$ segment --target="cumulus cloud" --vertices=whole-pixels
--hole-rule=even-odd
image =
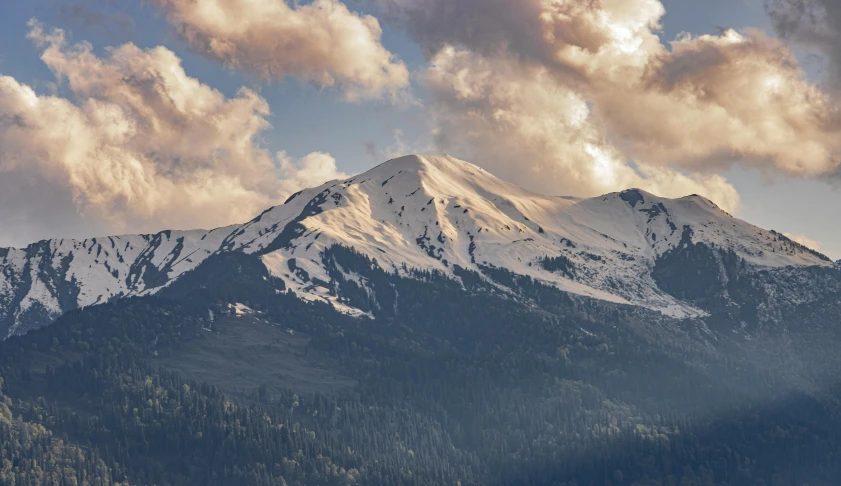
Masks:
[[[287,192],[291,193],[300,189],[319,186],[325,182],[337,179],[348,179],[350,175],[337,170],[336,160],[330,154],[315,152],[297,160],[292,159],[284,152],[279,152],[277,156],[280,164],[282,178],[281,184]]]
[[[21,203],[10,207],[41,207],[43,193],[61,215],[68,213],[68,206],[85,217],[88,226],[116,231],[158,230],[162,227],[209,227],[241,221],[282,200],[300,185],[342,176],[335,169],[335,162],[325,154],[311,154],[298,163],[285,156],[276,159],[261,146],[259,136],[268,126],[269,105],[254,91],[242,88],[233,99],[186,75],[176,54],[163,47],[145,50],[130,44],[108,49],[106,57],[98,57],[88,43],[68,44],[63,30],[48,30],[33,20],[29,36],[42,50],[42,59],[73,98],[40,94],[11,77],[0,76],[0,176],[4,184],[41,188],[37,193],[20,194]],[[57,218],[37,218],[44,226],[30,235],[52,234],[62,229],[48,226]],[[6,210],[0,217],[11,224],[22,215]],[[68,229],[78,226],[78,216],[62,223]]]
[[[730,211],[739,205],[738,193],[722,177],[711,174],[687,174],[664,166],[629,163],[621,151],[604,138],[604,126],[592,115],[589,102],[574,90],[556,81],[552,73],[542,66],[501,58],[489,59],[466,50],[444,48],[434,58],[424,80],[436,99],[433,115],[437,123],[437,143],[447,150],[470,154],[471,161],[489,168],[502,177],[528,186],[548,194],[593,195],[630,187],[640,187],[660,195],[676,197],[694,193],[703,194]]]
[[[636,185],[655,191],[682,192],[694,187],[723,206],[735,207],[739,198],[724,179],[711,174],[736,164],[803,177],[817,177],[834,172],[841,163],[841,119],[836,101],[819,87],[809,83],[787,45],[758,31],[724,31],[720,35],[684,36],[666,45],[657,36],[665,10],[660,0],[524,0],[516,3],[503,0],[378,0],[391,20],[403,26],[423,47],[431,62],[425,78],[433,94],[433,106],[441,147],[458,146],[467,158],[479,159],[533,185],[589,194]]]
[[[606,120],[613,135],[631,155],[662,164],[676,164],[691,168],[724,168],[735,163],[774,170],[797,176],[814,176],[832,172],[841,162],[838,155],[840,128],[837,107],[828,95],[807,81],[793,56],[783,44],[757,31],[751,31],[743,35],[731,30],[719,36],[686,37],[671,43],[671,51],[652,58],[636,79],[627,73],[596,90],[593,97],[600,115]]]
[[[194,50],[231,68],[245,70],[265,79],[280,79],[291,75],[323,87],[340,87],[349,98],[374,97],[387,93],[395,94],[409,83],[407,67],[381,44],[382,30],[377,18],[352,12],[339,0],[317,0],[305,5],[289,4],[284,0],[151,0],[163,9],[168,20]]]

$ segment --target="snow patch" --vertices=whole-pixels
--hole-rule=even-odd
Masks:
[[[255,311],[247,306],[241,303],[235,303],[232,307],[236,315],[250,315],[255,313]]]

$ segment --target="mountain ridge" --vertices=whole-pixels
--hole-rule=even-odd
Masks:
[[[271,273],[304,300],[323,300],[350,314],[365,314],[342,304],[331,287],[324,250],[336,245],[350,247],[376,260],[386,271],[406,275],[410,269],[435,271],[457,278],[455,268],[500,268],[544,282],[565,291],[615,303],[639,305],[676,317],[697,317],[706,312],[656,276],[670,274],[656,269],[688,248],[703,245],[724,280],[729,276],[725,263],[730,252],[740,263],[737,273],[786,267],[831,266],[830,259],[775,232],[762,229],[732,217],[706,198],[694,195],[676,199],[661,198],[636,188],[592,198],[545,197],[499,179],[477,166],[448,156],[406,156],[385,162],[367,172],[342,181],[333,181],[293,194],[285,203],[268,209],[247,223],[208,230],[165,231],[150,235],[127,235],[76,240],[62,239],[45,240],[21,249],[0,249],[0,336],[20,334],[51,321],[69,309],[102,303],[114,298],[155,293],[214,254],[237,251],[258,255]],[[364,289],[366,283],[348,272],[345,277],[357,280]]]

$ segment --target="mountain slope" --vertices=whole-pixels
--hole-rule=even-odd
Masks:
[[[0,249],[0,332],[7,330],[8,335],[20,334],[51,320],[67,310],[105,302],[114,297],[136,295],[161,287],[197,265],[218,249],[222,239],[230,233],[231,227],[210,231],[166,231],[153,235],[132,235],[80,240],[61,239],[42,241],[31,245],[24,249]]]
[[[328,288],[318,282],[329,282],[323,251],[333,245],[349,246],[375,259],[384,269],[409,276],[411,269],[432,270],[452,275],[456,266],[474,269],[497,267],[553,284],[562,290],[609,301],[640,305],[681,317],[704,313],[660,288],[652,275],[658,262],[690,243],[734,253],[745,271],[793,266],[832,265],[828,259],[776,233],[739,221],[698,195],[670,201],[635,189],[591,199],[572,199],[537,195],[498,179],[478,167],[447,157],[409,157],[393,160],[359,176],[302,193],[294,199],[307,201],[306,208],[280,206],[242,227],[228,244],[243,251],[260,253],[270,270],[301,294],[328,297]],[[265,228],[286,227],[283,238]]]
[[[520,300],[462,272],[465,284],[433,274],[403,278],[389,275],[352,250],[331,247],[329,258],[367,278],[383,308],[373,310],[376,320],[350,318],[325,305],[310,305],[279,290],[258,256],[237,252],[217,253],[155,296],[119,300],[67,313],[56,324],[0,343],[0,364],[11,411],[88,450],[100,450],[111,477],[137,484],[367,485],[648,484],[744,484],[836,484],[841,467],[838,461],[837,381],[800,385],[800,379],[761,369],[728,328],[712,346],[698,327],[641,308],[567,297],[556,289],[513,277],[532,298]],[[312,395],[293,390],[323,380],[335,388],[330,369],[357,383],[350,392]],[[792,353],[790,336],[777,333],[774,361],[786,370],[803,355]],[[812,369],[836,378],[837,352],[810,362]],[[771,274],[833,273],[820,267],[761,272]],[[820,332],[821,342],[838,350],[838,332]],[[237,313],[229,303],[245,303],[254,313]],[[370,310],[363,294],[347,300]],[[288,349],[291,338],[303,347]]]
[[[612,302],[639,305],[678,317],[703,315],[691,285],[696,280],[682,271],[690,261],[695,271],[722,285],[737,273],[796,266],[832,266],[831,260],[774,232],[766,231],[734,218],[701,196],[665,199],[635,189],[589,199],[541,196],[500,180],[477,166],[449,157],[406,156],[385,163],[359,176],[305,190],[245,224],[207,231],[168,231],[153,235],[43,241],[22,249],[0,249],[0,336],[20,334],[46,323],[70,309],[101,303],[116,297],[155,293],[214,254],[237,251],[260,255],[270,272],[306,300],[327,300],[348,313],[362,313],[340,304],[330,283],[331,262],[325,261],[325,249],[338,245],[349,247],[377,261],[382,268],[408,277],[415,270],[428,270],[455,276],[459,268],[486,271],[496,268],[531,277],[565,291]],[[342,274],[366,288],[365,280],[347,271]]]

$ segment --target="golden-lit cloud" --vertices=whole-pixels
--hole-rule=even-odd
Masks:
[[[286,192],[290,193],[305,188],[315,187],[332,180],[350,178],[349,174],[337,171],[335,158],[326,153],[317,152],[311,153],[300,159],[296,160],[290,157],[284,152],[280,152],[276,155],[280,163],[280,183]]]
[[[552,72],[542,66],[501,58],[489,59],[466,50],[444,48],[432,60],[424,81],[435,99],[433,117],[437,122],[437,144],[453,151],[469,153],[471,161],[488,168],[502,177],[528,186],[546,194],[594,195],[631,187],[639,187],[664,196],[678,197],[694,193],[702,194],[730,211],[739,206],[738,194],[724,178],[713,174],[684,173],[665,166],[628,163],[622,152],[604,138],[604,127],[593,115],[587,100],[574,90],[556,81]]]
[[[131,43],[108,49],[106,57],[97,57],[88,43],[68,44],[63,30],[48,30],[33,20],[29,36],[42,50],[41,58],[55,74],[60,85],[72,94],[72,98],[40,94],[12,77],[0,76],[0,171],[4,184],[57,188],[28,195],[32,198],[62,197],[53,206],[69,205],[110,231],[158,230],[162,227],[188,228],[217,226],[246,220],[302,186],[342,176],[329,154],[312,154],[299,161],[275,157],[260,145],[259,136],[268,128],[269,104],[255,92],[244,88],[232,99],[186,74],[177,55],[165,48],[141,49]],[[9,221],[17,216],[4,213],[0,217]]]
[[[285,0],[153,0],[165,13],[166,17],[192,49],[231,68],[244,70],[267,80],[293,76],[316,84],[321,87],[340,87],[348,98],[375,97],[385,94],[395,94],[409,83],[407,67],[381,44],[382,30],[377,18],[352,12],[339,0],[317,0],[305,5],[290,4]]]
[[[836,153],[841,146],[841,126],[837,122],[837,109],[827,94],[808,82],[793,56],[783,44],[756,31],[740,34],[733,30],[718,36],[685,37],[671,43],[671,50],[654,56],[636,78],[630,72],[614,78],[604,77],[594,79],[593,98],[600,116],[629,155],[660,164],[673,164],[692,169],[728,167],[736,163],[775,170],[795,176],[815,176],[832,172],[841,162]]]
[[[835,172],[841,162],[841,118],[836,100],[819,86],[809,82],[787,45],[760,32],[727,30],[718,35],[683,36],[665,45],[658,35],[665,10],[660,0],[524,0],[516,3],[503,0],[379,0],[390,19],[405,28],[423,47],[431,62],[424,78],[431,91],[439,144],[444,150],[455,146],[463,156],[502,171],[522,183],[557,193],[593,194],[635,185],[666,195],[695,190],[731,209],[738,206],[738,194],[717,172],[739,165],[801,177],[819,177]]]

